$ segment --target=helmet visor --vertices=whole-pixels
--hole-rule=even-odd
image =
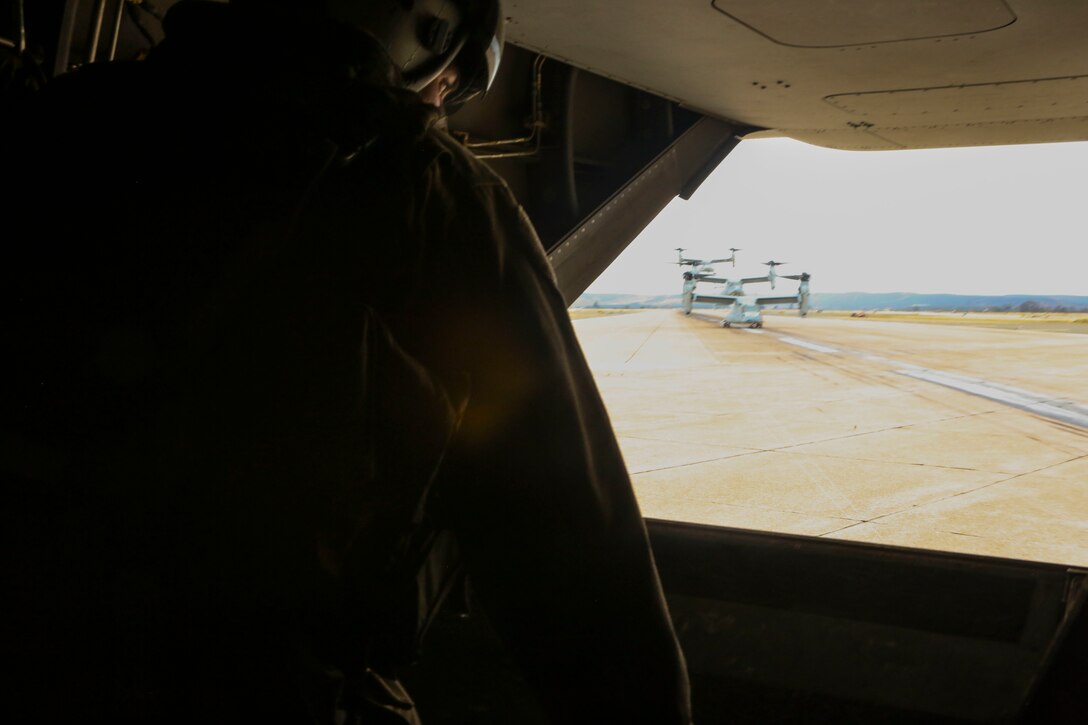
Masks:
[[[500,6],[497,1],[483,2],[478,14],[469,21],[464,45],[454,62],[457,67],[460,80],[458,87],[446,100],[446,107],[452,111],[467,101],[487,91],[495,80],[501,60],[504,42],[504,25]]]

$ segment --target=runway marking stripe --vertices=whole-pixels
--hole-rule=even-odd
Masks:
[[[874,362],[895,366],[903,370],[922,371],[927,370],[924,367],[905,362],[879,356],[859,353],[848,353],[850,354],[860,355],[863,359]]]
[[[746,331],[753,334],[764,334],[764,331],[759,329],[745,328],[745,332]]]
[[[812,343],[792,337],[784,336],[779,336],[778,339],[783,342],[819,352],[828,353],[839,353],[838,349]]]
[[[1078,404],[1073,402],[978,379],[964,377],[948,373],[924,369],[900,369],[897,373],[955,389],[1029,411],[1039,415],[1078,426],[1088,428],[1088,406]]]

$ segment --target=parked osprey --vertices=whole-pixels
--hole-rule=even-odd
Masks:
[[[717,306],[729,306],[730,310],[720,323],[725,329],[734,325],[747,325],[751,328],[761,328],[763,324],[762,309],[765,304],[797,304],[801,317],[806,316],[809,308],[809,274],[789,275],[777,275],[775,268],[786,263],[773,260],[763,263],[769,267],[767,275],[735,279],[713,277],[714,271],[709,267],[710,263],[728,261],[735,265],[735,254],[738,249],[731,249],[732,255],[729,259],[709,260],[683,258],[683,249],[678,247],[679,259],[677,265],[693,267],[683,273],[682,307],[685,315],[691,314],[695,302],[711,303]],[[795,295],[774,295],[762,296],[745,294],[743,285],[767,282],[774,290],[776,279],[781,278],[799,280],[800,284]],[[722,285],[719,294],[701,294],[696,291],[699,282]]]

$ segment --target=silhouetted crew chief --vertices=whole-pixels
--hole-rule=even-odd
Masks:
[[[30,436],[72,454],[58,486],[89,492],[73,515],[94,545],[69,567],[101,566],[111,584],[96,583],[94,606],[71,605],[77,664],[89,667],[104,650],[113,673],[82,684],[74,673],[60,679],[97,707],[145,717],[238,715],[331,723],[336,707],[369,721],[372,705],[411,722],[415,716],[394,678],[397,665],[449,582],[448,538],[485,609],[555,722],[689,723],[687,680],[632,489],[605,411],[579,348],[542,247],[524,213],[500,178],[435,126],[436,113],[417,96],[454,63],[461,83],[451,100],[489,84],[502,45],[497,3],[461,0],[202,3],[184,0],[167,15],[165,42],[143,63],[88,68],[57,80],[39,100],[30,118],[86,118],[88,132],[64,136],[40,162],[51,169],[98,169],[112,181],[72,199],[71,214],[50,221],[49,250],[27,252],[38,277],[20,284],[24,373],[43,368],[59,399],[28,401]],[[110,524],[87,523],[84,514],[106,511]]]

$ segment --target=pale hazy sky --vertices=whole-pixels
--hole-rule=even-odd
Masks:
[[[755,276],[767,268],[758,263],[771,259],[787,261],[780,274],[811,272],[813,292],[903,292],[977,294],[1051,294],[1088,295],[1088,143],[1077,143],[885,152],[851,152],[830,150],[786,139],[742,141],[688,202],[676,198],[587,291],[600,293],[676,294],[681,288],[674,247],[686,247],[685,255],[702,258],[728,257],[728,247],[739,247],[737,268],[717,265],[720,276]]]

